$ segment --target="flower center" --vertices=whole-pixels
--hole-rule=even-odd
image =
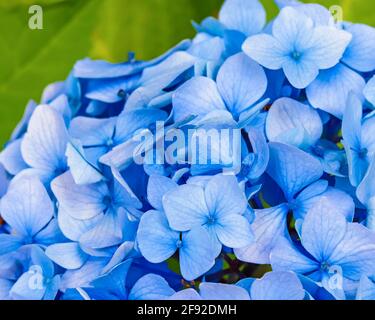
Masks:
[[[368,153],[368,149],[367,148],[363,148],[358,152],[358,156],[363,159],[364,158],[366,157]]]
[[[292,52],[291,55],[292,59],[296,61],[299,61],[301,59],[302,55],[302,53],[296,50]]]
[[[179,240],[176,242],[176,246],[179,250],[181,248],[183,244],[182,241],[183,240]]]
[[[321,263],[321,270],[326,271],[330,269],[330,266],[328,262],[325,261]]]
[[[113,200],[111,196],[107,195],[103,198],[103,203],[106,207],[110,207],[112,203]]]

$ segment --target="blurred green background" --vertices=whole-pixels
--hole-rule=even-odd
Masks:
[[[48,83],[64,79],[71,69],[75,61],[87,56],[118,62],[126,59],[128,51],[135,51],[137,59],[148,59],[160,54],[184,38],[192,37],[194,33],[190,20],[199,21],[210,15],[217,15],[223,0],[21,0],[0,0],[0,144],[5,143],[14,127],[22,115],[25,106],[30,97],[38,102],[43,89]],[[375,25],[374,0],[317,0],[305,2],[317,2],[327,6],[336,5],[342,6],[345,20],[365,23]],[[28,9],[33,3],[43,6],[44,30],[29,30],[28,25],[29,16]],[[272,18],[278,11],[272,0],[262,0],[268,12],[268,18]]]

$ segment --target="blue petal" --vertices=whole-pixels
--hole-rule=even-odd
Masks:
[[[142,216],[137,233],[137,239],[139,248],[143,256],[149,261],[153,263],[159,263],[165,261],[173,255],[177,249],[177,244],[180,238],[180,233],[174,231],[169,227],[168,222],[163,212],[155,211],[149,211]]]
[[[80,237],[79,242],[82,246],[94,249],[99,249],[113,246],[118,245],[122,242],[123,238],[122,225],[123,222],[121,218],[120,211],[116,213],[114,209],[108,209],[100,221],[91,229],[85,233]]]
[[[234,252],[237,258],[242,261],[260,264],[270,264],[269,255],[279,238],[287,235],[287,216],[289,209],[285,204],[279,206],[267,209],[255,210],[255,219],[251,226],[255,236],[255,243],[240,249],[234,249]]]
[[[323,125],[320,117],[317,111],[306,105],[289,98],[282,98],[274,102],[268,114],[266,125],[266,131],[268,139],[273,142],[278,142],[286,144],[290,144],[300,148],[306,148],[315,144],[321,137],[323,130]]]
[[[283,64],[286,60],[285,54],[285,50],[276,39],[269,35],[265,34],[259,34],[261,35],[256,35],[249,38],[244,42],[242,46],[242,50],[251,58],[257,62],[261,65],[267,68],[272,70],[276,70],[281,69]]]
[[[217,83],[218,89],[228,108],[233,114],[238,115],[246,109],[250,107],[262,97],[266,90],[267,86],[267,79],[264,70],[259,65],[242,53],[239,53],[227,59],[220,69],[217,78]]]
[[[221,9],[219,15],[219,20],[229,29],[237,30],[243,33],[248,36],[258,33],[262,30],[266,22],[266,14],[264,9],[261,3],[257,0],[244,1],[242,0],[226,0]]]
[[[350,33],[343,30],[340,30],[335,27],[318,26],[314,30],[311,41],[314,43],[311,49],[310,48],[306,54],[307,56],[306,58],[313,60],[319,69],[328,69],[333,67],[338,64],[353,36]]]
[[[170,225],[175,230],[182,231],[186,231],[190,230],[194,227],[205,224],[209,215],[209,210],[206,203],[204,189],[198,186],[185,184],[167,193],[163,199],[163,206]]]
[[[362,275],[372,275],[375,267],[375,239],[374,234],[364,226],[354,223],[347,225],[347,232],[342,240],[335,249],[330,258],[330,265],[339,265],[342,269],[342,274],[347,278],[351,280],[358,281]]]
[[[358,97],[354,94],[350,94],[348,98],[347,106],[344,113],[343,117],[342,126],[342,134],[346,145],[351,149],[361,151],[361,144],[362,122],[362,104]]]
[[[173,96],[173,101],[174,121],[180,121],[192,115],[204,116],[205,115],[212,111],[219,110],[226,110],[224,103],[218,91],[216,83],[211,79],[203,77],[195,77],[188,81],[178,89],[175,92]]]
[[[148,274],[139,279],[135,284],[131,290],[129,294],[129,300],[164,300],[172,296],[175,292],[169,285],[166,280],[162,277],[158,275],[154,274]]]
[[[366,99],[374,106],[375,106],[375,76],[368,81],[365,88],[364,89],[364,94]]]
[[[325,111],[341,119],[345,110],[347,103],[347,101],[350,91],[355,93],[360,96],[365,86],[365,82],[362,76],[353,71],[341,63],[336,66],[328,70],[321,71],[317,78],[306,90],[307,97],[312,106]]]
[[[345,30],[351,33],[353,37],[351,42],[346,50],[342,60],[345,64],[354,69],[361,72],[369,72],[375,70],[375,58],[373,54],[375,47],[375,30],[373,27],[362,24],[353,24],[348,26],[347,26]]]
[[[28,167],[24,160],[23,159],[21,151],[21,147],[22,139],[17,139],[12,142],[6,146],[6,147],[0,154],[0,162],[4,167],[7,172],[12,175],[16,175],[21,171],[27,168]]]
[[[20,235],[21,235],[28,240],[32,239],[41,229],[45,227],[52,218],[54,214],[54,208],[52,203],[46,190],[40,181],[34,177],[35,178],[21,179],[12,184],[6,195],[1,199],[1,214],[4,220]]]
[[[250,172],[247,173],[247,178],[251,180],[255,180],[261,177],[266,170],[269,160],[269,149],[268,144],[263,131],[255,128],[250,128],[248,131],[248,135],[251,145],[253,153],[253,157],[254,161],[251,163]],[[243,166],[247,164],[243,163]]]
[[[202,282],[199,287],[200,294],[203,300],[250,300],[248,292],[244,289],[238,286],[229,284],[216,283]]]
[[[204,192],[205,196],[205,202],[207,205],[209,212],[215,215],[219,220],[224,217],[231,214],[237,214],[241,215],[244,214],[247,207],[247,200],[244,193],[239,186],[238,182],[236,177],[231,175],[224,175],[220,174],[211,178],[207,184]]]
[[[73,218],[85,220],[92,218],[100,214],[105,210],[107,206],[102,200],[108,195],[109,191],[105,183],[101,182],[89,185],[76,185],[70,172],[68,172],[55,179],[52,183],[52,190],[54,194],[59,202],[59,205],[65,208]]]
[[[162,211],[163,209],[162,199],[165,194],[170,191],[177,187],[177,185],[172,179],[162,176],[155,175],[151,175],[148,182],[147,191],[147,198],[150,204],[156,209]]]
[[[284,238],[279,238],[277,242],[270,255],[270,259],[273,271],[293,271],[299,274],[307,274],[317,270],[320,268],[320,265],[315,261],[311,259],[304,255],[296,249],[290,241]]]
[[[249,223],[247,219],[243,216],[236,214],[230,214],[219,218],[217,222],[214,227],[218,238],[222,244],[230,248],[242,248],[248,245],[254,241],[254,236]]]
[[[366,275],[362,276],[360,281],[356,297],[356,300],[375,300],[375,285]]]
[[[182,74],[186,71],[193,67],[197,59],[191,55],[185,52],[180,51],[173,54],[161,63],[145,69],[140,80],[140,84],[143,86],[147,86],[155,84],[161,89],[165,89],[167,87],[171,84]]]
[[[34,112],[30,120],[27,132],[24,137],[21,147],[22,155],[27,164],[34,168],[44,170],[53,176],[57,172],[65,169],[66,165],[66,160],[65,153],[68,137],[67,131],[64,120],[61,115],[51,107],[46,105],[40,105]]]
[[[175,293],[175,294],[170,297],[170,300],[178,300],[176,301],[183,300],[202,300],[201,296],[200,296],[196,290],[192,288],[188,288]]]
[[[184,278],[189,281],[193,280],[201,276],[208,271],[214,266],[216,257],[213,254],[213,250],[209,236],[207,231],[202,227],[197,227],[192,230],[184,234],[182,238],[182,246],[179,251],[180,259],[180,263],[181,273]]]
[[[85,95],[86,98],[107,103],[115,103],[120,102],[123,98],[121,92],[129,93],[136,89],[139,84],[140,79],[140,75],[137,74],[127,77],[111,79],[97,79],[89,81],[87,87],[87,91]]]
[[[345,235],[346,231],[347,222],[344,216],[335,212],[334,208],[331,209],[326,207],[323,203],[318,202],[309,212],[305,217],[302,228],[302,243],[305,249],[316,258],[319,262],[323,263],[328,260],[339,243],[341,242]]]
[[[1,245],[0,250],[0,255],[3,255],[12,252],[16,251],[19,248],[24,244],[23,238],[15,235],[5,234],[0,234],[0,241]]]
[[[305,187],[317,180],[323,175],[323,170],[320,162],[308,154],[294,147],[278,143],[270,143],[270,159],[267,172],[277,183],[283,191],[287,199],[290,200],[299,192]]]
[[[179,50],[186,50],[190,45],[190,40],[184,40],[171,49],[161,56],[152,60],[148,62],[138,61],[134,62],[132,61],[123,63],[115,64],[109,63],[105,61],[98,60],[94,61],[89,59],[85,59],[77,62],[74,68],[74,73],[75,77],[80,78],[96,79],[107,78],[115,78],[123,76],[131,75],[142,71],[146,67],[159,63],[168,57],[175,52]]]
[[[86,159],[85,152],[79,140],[72,141],[67,144],[67,148],[66,153],[68,165],[71,173],[76,184],[81,185],[96,183],[100,181],[104,180],[104,177],[98,169]]]
[[[251,291],[250,292],[252,300],[303,300],[305,295],[305,291],[297,275],[292,272],[273,271],[266,274],[260,279],[255,280],[251,287]]]
[[[13,141],[22,137],[25,132],[26,132],[29,121],[33,113],[37,106],[36,102],[32,100],[30,100],[27,105],[24,112],[23,116],[21,120],[13,131],[10,140]]]
[[[48,247],[45,252],[48,257],[57,264],[61,266],[66,269],[77,269],[81,267],[88,259],[88,255],[83,252],[80,248],[78,244],[79,243],[71,242],[69,243],[60,243],[54,244]]]
[[[316,64],[306,59],[301,59],[300,61],[296,61],[292,59],[289,59],[283,63],[283,69],[286,76],[289,81],[295,88],[299,89],[303,89],[309,86],[317,77],[319,73],[319,70]]]

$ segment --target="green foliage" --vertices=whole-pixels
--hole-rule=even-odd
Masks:
[[[158,55],[184,38],[191,37],[195,34],[189,20],[199,21],[209,15],[216,16],[223,0],[38,0],[0,0],[0,144],[4,143],[21,116],[28,99],[32,98],[38,101],[43,89],[48,83],[64,79],[76,60],[88,56],[117,62],[125,59],[128,51],[135,51],[138,59],[148,59]],[[375,13],[372,9],[372,0],[322,0],[308,2],[319,2],[328,6],[335,4],[342,5],[345,19],[371,24],[375,23]],[[28,25],[28,7],[36,3],[42,5],[44,13],[44,30],[29,30]],[[272,0],[263,0],[270,19],[276,14],[277,10]]]

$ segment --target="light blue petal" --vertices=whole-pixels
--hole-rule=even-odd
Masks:
[[[375,300],[375,284],[365,275],[361,277],[361,278],[356,296],[356,300]]]
[[[212,111],[219,110],[226,110],[224,103],[219,94],[216,83],[211,79],[203,77],[195,77],[188,81],[178,89],[175,92],[173,96],[173,103],[174,121],[180,121],[192,115],[203,116]]]
[[[219,16],[219,20],[229,29],[237,30],[243,33],[248,36],[258,33],[262,30],[266,22],[266,14],[264,9],[261,3],[257,0],[251,0],[247,1],[239,0],[226,0],[223,5],[220,11]]]
[[[74,73],[75,77],[80,78],[94,79],[109,78],[115,78],[123,76],[129,75],[140,72],[146,67],[159,63],[168,57],[175,52],[181,50],[185,50],[190,47],[191,41],[189,40],[183,40],[178,44],[174,47],[159,57],[147,62],[139,61],[132,61],[123,63],[115,64],[100,60],[96,60],[86,59],[78,61],[74,67]]]
[[[79,242],[82,246],[94,249],[99,249],[113,246],[118,245],[122,242],[123,236],[121,220],[119,217],[120,212],[116,213],[113,209],[108,209],[100,221],[91,229],[85,233],[80,237]]]
[[[62,233],[60,229],[56,218],[53,218],[44,229],[43,229],[35,236],[34,237],[34,242],[41,245],[45,246],[61,242],[66,241],[66,239]]]
[[[326,70],[320,72],[317,78],[306,90],[307,97],[312,106],[327,112],[342,120],[347,104],[347,100],[350,92],[353,92],[360,96],[365,86],[365,82],[362,76],[340,63],[336,66],[330,69]]]
[[[97,168],[86,159],[85,152],[79,140],[70,141],[67,145],[66,155],[69,168],[72,175],[75,183],[79,185],[91,184],[96,183],[105,179],[101,173],[98,168]]]
[[[255,219],[251,226],[252,229],[255,236],[255,243],[245,247],[233,250],[237,258],[242,261],[260,264],[269,264],[269,254],[277,242],[279,237],[286,236],[287,232],[287,216],[289,209],[287,205],[283,204],[275,207],[259,210],[255,210]]]
[[[13,131],[11,135],[11,139],[9,140],[13,141],[22,137],[25,132],[26,132],[29,121],[33,113],[37,106],[38,106],[36,102],[32,100],[30,100],[26,106],[25,109],[24,113],[21,120],[17,125]]]
[[[278,142],[286,144],[290,144],[300,148],[305,148],[314,145],[321,137],[323,130],[323,125],[320,117],[317,111],[307,105],[301,103],[289,98],[282,98],[274,102],[268,114],[266,124],[266,131],[268,139],[273,142]]]
[[[33,168],[40,169],[47,171],[52,175],[66,168],[66,161],[65,152],[68,139],[67,131],[63,117],[51,107],[47,105],[40,105],[34,112],[30,120],[27,132],[24,137],[21,147],[22,155],[26,163]]]
[[[224,217],[231,214],[237,214],[241,215],[244,214],[247,207],[247,201],[246,197],[244,193],[239,186],[238,182],[236,177],[232,175],[224,175],[220,174],[211,178],[209,182],[208,182],[204,191],[205,197],[205,201],[207,205],[209,211],[208,212],[214,215],[219,220]]]
[[[319,201],[309,212],[305,217],[302,228],[302,243],[305,249],[316,258],[319,262],[324,263],[329,259],[335,249],[345,236],[347,223],[345,217],[335,212],[334,208],[326,208],[325,204]]]
[[[291,200],[295,194],[301,191],[305,187],[317,180],[323,175],[323,170],[320,161],[314,158],[310,155],[292,146],[278,143],[270,143],[270,159],[267,172],[277,183],[283,191],[287,199]]]
[[[250,171],[246,175],[248,179],[253,180],[260,178],[266,170],[269,160],[269,149],[267,141],[265,135],[262,130],[254,128],[250,128],[248,131],[248,135],[251,145],[253,153],[251,157],[255,160],[249,163],[250,167]],[[243,162],[242,165],[246,167],[246,163]]]
[[[202,300],[201,296],[200,296],[196,290],[192,288],[188,288],[175,293],[175,294],[170,297],[170,300],[174,300],[178,301],[183,300]]]
[[[250,295],[252,300],[303,300],[305,295],[305,291],[299,279],[295,273],[291,272],[274,271],[266,274],[260,279],[255,280],[251,287]]]
[[[254,241],[254,236],[249,223],[247,219],[243,216],[236,214],[229,214],[219,218],[214,226],[217,236],[221,243],[226,246],[230,248],[242,248],[248,245]]]
[[[147,86],[155,84],[161,89],[165,89],[167,87],[182,74],[186,71],[193,67],[197,59],[188,53],[182,51],[178,51],[169,57],[159,64],[147,68],[143,71],[142,76],[139,83],[143,86]]]
[[[209,210],[206,203],[204,189],[198,186],[190,184],[185,184],[167,193],[163,198],[163,206],[170,225],[175,230],[182,231],[186,231],[190,230],[194,227],[202,225],[206,223],[209,215]]]
[[[335,249],[330,258],[330,265],[339,265],[342,269],[342,274],[347,278],[351,280],[358,281],[362,275],[372,275],[375,267],[375,238],[373,232],[361,225],[354,223],[347,225],[347,232],[342,240]]]
[[[310,273],[319,269],[320,265],[315,261],[311,259],[304,255],[296,249],[290,241],[284,238],[279,238],[277,242],[270,255],[270,260],[272,267],[273,271],[293,271],[299,274],[303,274]]]
[[[107,262],[107,259],[99,258],[90,258],[81,268],[74,270],[69,270],[64,273],[61,278],[61,290],[65,290],[69,288],[73,288],[86,287],[90,284],[90,282],[97,278],[101,273]]]
[[[368,81],[365,88],[364,89],[364,94],[366,99],[374,106],[375,106],[375,76]]]
[[[73,241],[78,241],[81,236],[85,233],[91,229],[102,219],[103,213],[98,215],[91,219],[87,219],[83,220],[73,218],[68,212],[69,211],[60,206],[58,212],[58,225],[64,235],[69,239]]]
[[[216,283],[202,282],[199,287],[200,294],[203,300],[250,300],[248,292],[244,289],[235,285],[228,284]]]
[[[269,35],[261,34],[250,37],[244,42],[242,46],[242,50],[251,58],[257,62],[261,65],[267,68],[272,70],[276,70],[281,69],[283,64],[286,60],[285,54],[285,50],[276,39]]]
[[[69,130],[69,134],[74,138],[81,141],[83,147],[90,147],[107,146],[108,142],[113,139],[116,121],[116,118],[100,119],[84,117],[79,116],[73,119],[70,125]]]
[[[304,218],[308,211],[322,198],[321,195],[327,190],[328,186],[328,182],[325,180],[319,180],[306,188],[299,194],[294,203],[293,210],[293,215],[295,219],[299,219]]]
[[[239,53],[227,59],[218,72],[217,81],[218,89],[229,110],[236,115],[238,115],[243,111],[251,106],[261,98],[265,92],[267,87],[267,80],[266,75],[262,67],[248,57],[243,53]]]
[[[107,206],[103,200],[110,193],[105,183],[101,182],[89,185],[76,185],[70,172],[68,172],[55,179],[52,183],[52,190],[58,201],[60,206],[65,208],[73,218],[84,220],[93,218],[103,212]]]
[[[169,178],[162,176],[155,175],[151,175],[149,178],[147,189],[147,198],[150,204],[156,209],[162,211],[163,209],[163,205],[162,200],[164,195],[178,186],[176,182]]]
[[[351,93],[348,98],[347,106],[344,113],[343,117],[342,126],[342,134],[346,145],[351,149],[359,151],[361,150],[362,113],[362,103],[356,95]]]
[[[139,279],[135,284],[131,290],[129,294],[129,300],[164,300],[175,294],[175,291],[171,288],[166,280],[162,277],[158,275],[154,274],[148,274]]]
[[[213,256],[213,252],[210,239],[207,231],[202,227],[197,227],[192,230],[184,234],[182,238],[182,246],[179,251],[180,261],[180,265],[181,273],[184,278],[189,281],[193,280],[201,276],[208,271],[214,266],[216,257]]]
[[[317,77],[319,73],[319,68],[315,63],[310,60],[306,59],[302,59],[298,61],[290,58],[283,63],[283,69],[286,76],[289,81],[295,88],[299,89],[303,89],[309,86]]]
[[[46,190],[40,181],[34,177],[35,178],[21,179],[12,184],[6,195],[1,199],[1,213],[2,217],[14,230],[18,234],[29,240],[37,234],[41,229],[45,227],[52,218],[54,214],[54,208],[52,203]]]
[[[12,175],[16,175],[21,171],[27,168],[28,167],[22,157],[21,148],[22,139],[18,139],[8,144],[4,150],[0,153],[0,162],[4,167],[7,172]]]
[[[142,215],[137,234],[138,246],[143,256],[149,261],[153,263],[159,263],[165,261],[173,255],[177,249],[177,245],[180,238],[180,233],[172,230],[169,226],[164,213],[157,211],[149,211]]]
[[[373,27],[362,24],[354,24],[347,26],[345,30],[351,33],[353,37],[343,57],[342,61],[350,67],[358,71],[363,72],[369,72],[375,70],[375,58],[373,54],[375,47],[375,30]]]
[[[77,269],[81,267],[88,259],[88,255],[83,252],[79,246],[79,244],[74,242],[68,243],[60,243],[54,244],[48,247],[45,252],[46,254],[52,261],[66,269]]]
[[[42,300],[46,290],[46,287],[44,283],[43,274],[39,273],[35,273],[31,271],[26,272],[21,275],[13,286],[9,293],[10,297],[15,300]]]
[[[328,69],[333,67],[338,64],[353,36],[350,33],[343,30],[340,30],[335,27],[318,26],[314,29],[311,41],[314,43],[312,47],[306,54],[306,58],[312,60],[317,65],[319,69]]]

